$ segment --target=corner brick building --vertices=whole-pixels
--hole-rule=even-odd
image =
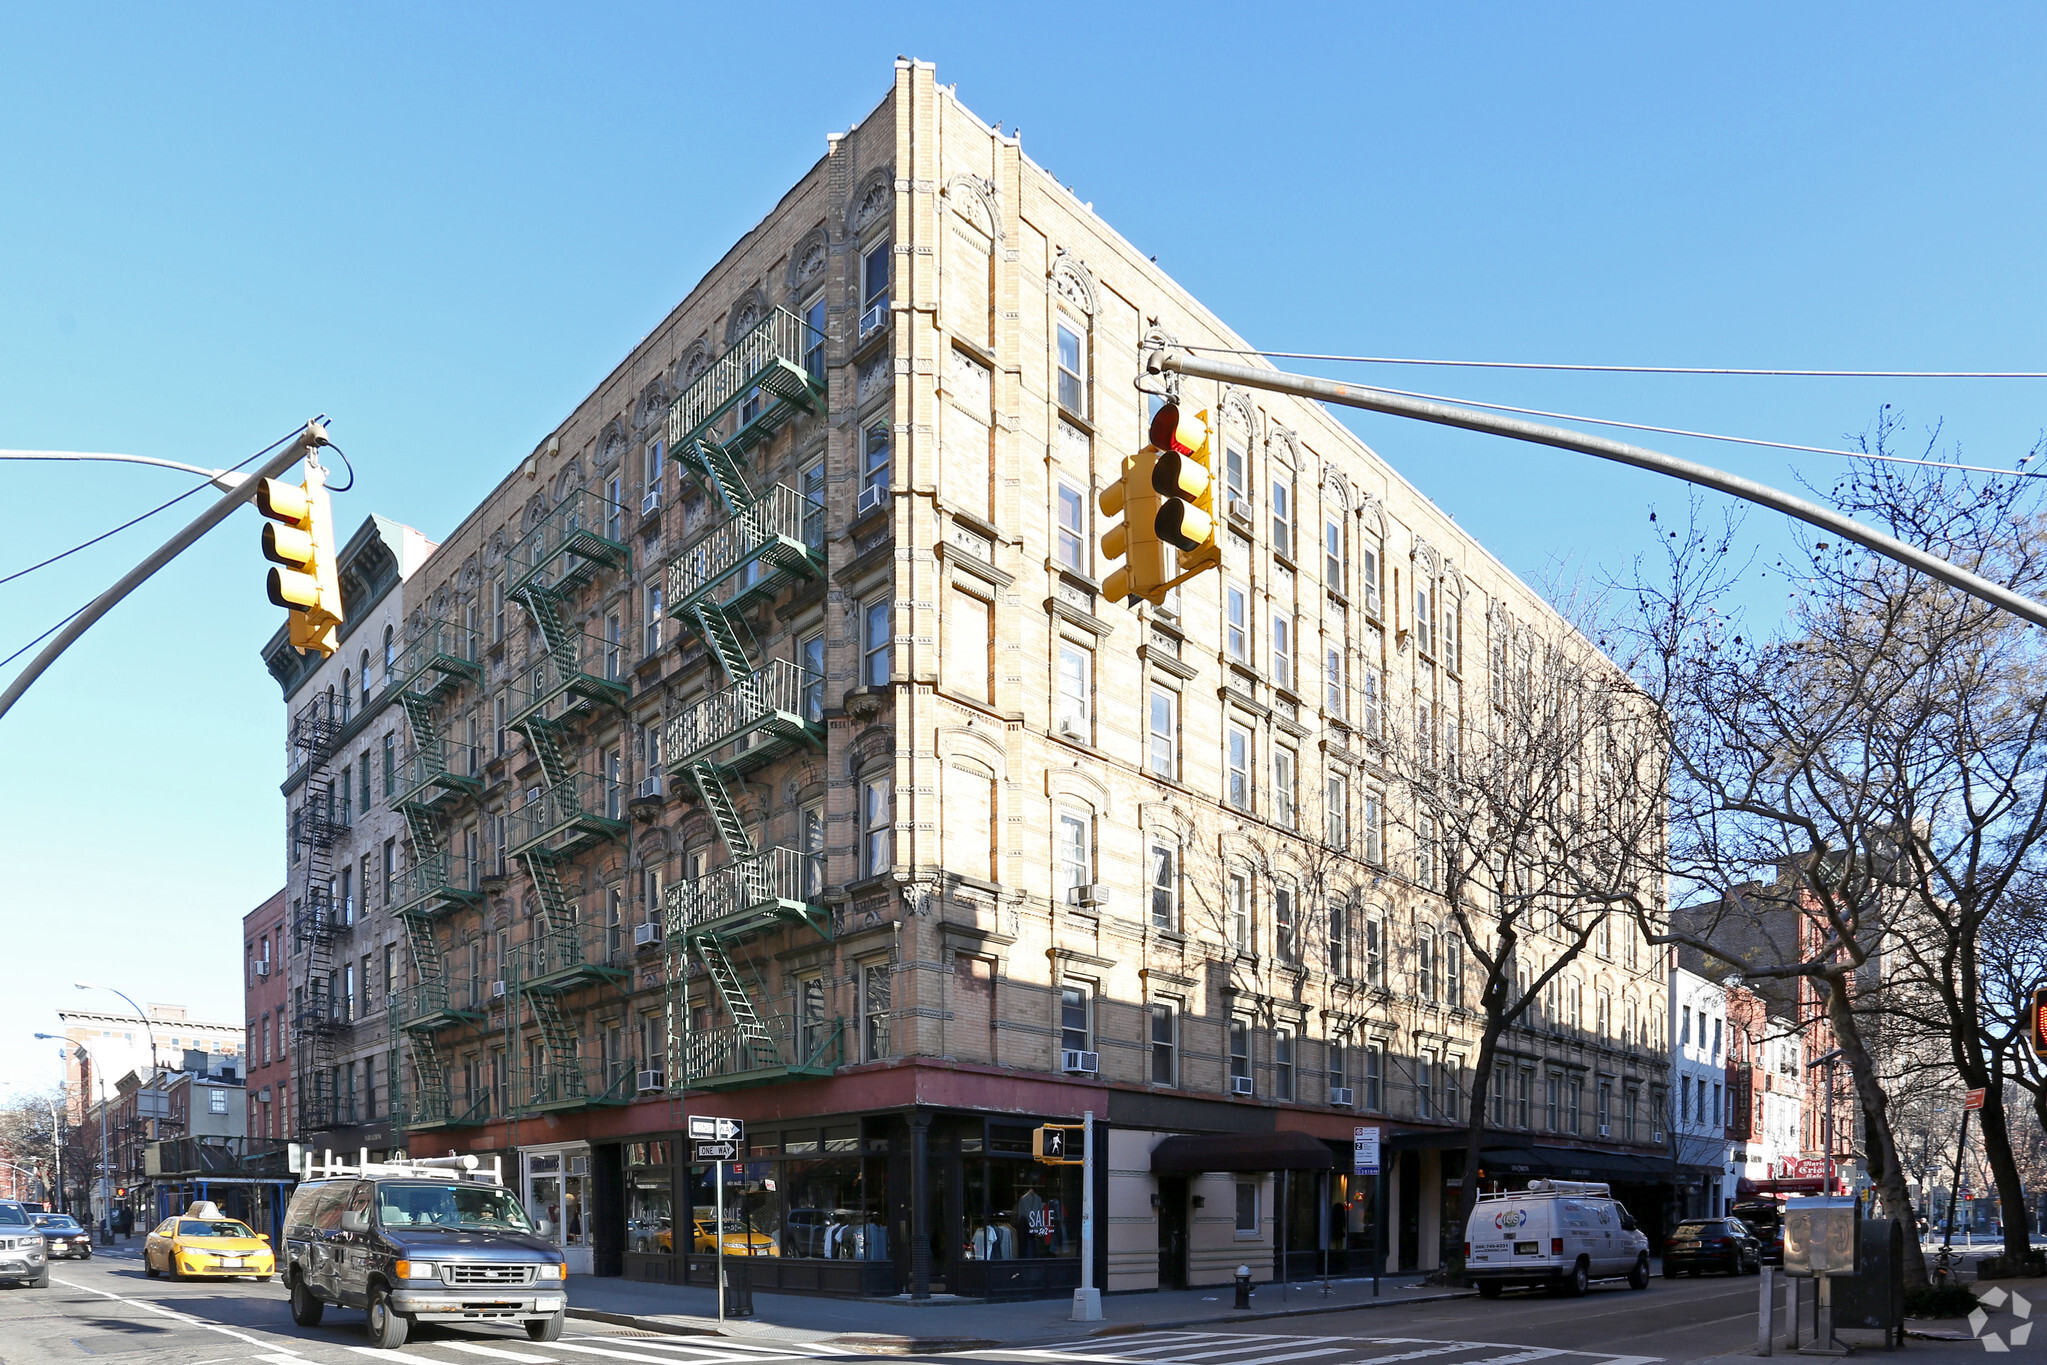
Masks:
[[[1097,1283],[1113,1290],[1225,1282],[1236,1264],[1346,1269],[1432,1267],[1449,1241],[1476,993],[1441,931],[1405,822],[1374,786],[1373,735],[1423,702],[1448,728],[1487,704],[1492,639],[1562,621],[1354,436],[1314,404],[1188,383],[1186,405],[1212,413],[1226,516],[1224,564],[1156,611],[1103,600],[1094,497],[1142,442],[1149,400],[1132,386],[1147,329],[1226,347],[1244,343],[917,62],[898,62],[891,90],[409,577],[396,686],[404,738],[389,802],[408,830],[390,911],[410,949],[390,1018],[403,1041],[401,1112],[413,1152],[495,1154],[580,1272],[701,1281],[711,1193],[681,1140],[685,1112],[744,1118],[746,1152],[726,1170],[731,1216],[773,1240],[754,1285],[861,1293],[1054,1294],[1079,1283],[1080,1172],[1031,1159],[1031,1129],[1091,1112],[1102,1126]],[[1580,964],[1586,990],[1611,995],[1604,1036],[1556,1017],[1510,1038],[1496,1123],[1522,1174],[1587,1170],[1651,1184],[1664,1102],[1659,955],[1624,943]],[[1352,1127],[1386,1131],[1387,1174],[1350,1175]]]

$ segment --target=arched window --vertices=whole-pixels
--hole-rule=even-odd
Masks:
[[[340,719],[344,725],[349,721],[353,701],[353,687],[352,676],[349,670],[343,669],[340,693]]]
[[[1583,1027],[1582,989],[1580,983],[1573,979],[1567,987],[1567,1017],[1569,1026],[1575,1031],[1582,1031]]]
[[[393,626],[387,625],[384,630],[383,641],[384,684],[387,688],[391,683],[396,670],[395,632]]]
[[[1437,978],[1438,940],[1434,929],[1423,928],[1417,935],[1417,993],[1421,999],[1432,1002],[1436,1000],[1438,987]]]
[[[360,690],[360,699],[366,710],[369,696],[369,678],[371,666],[371,652],[366,648],[360,652],[359,660],[358,683]]]

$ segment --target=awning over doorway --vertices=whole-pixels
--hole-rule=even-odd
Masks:
[[[1675,1168],[1669,1160],[1589,1149],[1533,1145],[1489,1147],[1483,1152],[1483,1170],[1488,1177],[1517,1176],[1632,1183],[1663,1183],[1675,1179]]]
[[[1337,1164],[1331,1148],[1322,1141],[1302,1132],[1279,1132],[1260,1134],[1229,1134],[1206,1136],[1179,1135],[1165,1139],[1152,1152],[1152,1173],[1156,1175],[1189,1175],[1210,1172],[1298,1170],[1333,1170]]]

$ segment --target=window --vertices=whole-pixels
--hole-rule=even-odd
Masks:
[[[1582,1130],[1582,1106],[1584,1083],[1582,1077],[1573,1076],[1568,1080],[1566,1088],[1565,1131],[1576,1135]]]
[[[1348,779],[1340,774],[1331,774],[1325,781],[1325,838],[1330,847],[1342,849],[1348,846]]]
[[[1275,478],[1272,483],[1272,547],[1274,552],[1289,559],[1293,557],[1294,530],[1291,479]]]
[[[1275,1029],[1273,1040],[1273,1081],[1274,1097],[1282,1101],[1294,1100],[1294,1035],[1292,1030],[1285,1028]]]
[[[890,597],[882,596],[866,602],[862,609],[862,644],[863,650],[861,679],[863,686],[882,687],[889,683],[891,675],[892,618]]]
[[[1376,663],[1368,661],[1365,666],[1362,678],[1363,700],[1363,713],[1362,722],[1365,733],[1374,738],[1380,736],[1382,709],[1381,703],[1382,689],[1382,672]]]
[[[1225,443],[1224,476],[1227,513],[1249,516],[1246,479],[1247,464],[1245,451],[1231,439]]]
[[[1242,1018],[1231,1018],[1228,1028],[1229,1060],[1229,1073],[1233,1082],[1249,1080],[1253,1074],[1250,1050],[1250,1027],[1248,1021]]]
[[[344,865],[338,872],[337,899],[340,911],[340,917],[342,925],[353,925],[356,920],[356,908],[354,892],[353,867]]]
[[[1458,654],[1457,608],[1453,600],[1446,596],[1440,604],[1440,613],[1437,631],[1439,655],[1447,672],[1455,674],[1459,671]]]
[[[1170,1086],[1176,1084],[1177,1044],[1175,1007],[1172,1003],[1158,1002],[1149,1006],[1150,1068],[1150,1083]]]
[[[1339,643],[1333,642],[1326,647],[1324,666],[1325,699],[1324,708],[1333,719],[1343,720],[1347,714],[1346,661],[1344,647]]]
[[[1637,1140],[1637,1120],[1640,1103],[1640,1089],[1637,1085],[1629,1084],[1623,1087],[1623,1101],[1621,1118],[1622,1138],[1631,1142]]]
[[[1551,1071],[1545,1074],[1545,1127],[1550,1131],[1560,1131],[1562,1116],[1561,1106],[1562,1094],[1562,1076],[1559,1072]]]
[[[1087,498],[1082,489],[1062,481],[1058,486],[1056,559],[1059,564],[1078,573],[1085,573],[1087,566]]]
[[[1338,1037],[1330,1037],[1325,1047],[1327,1082],[1332,1091],[1348,1085],[1347,1048],[1345,1041]]]
[[[1713,1026],[1711,1049],[1707,1060],[1716,1065],[1720,1063],[1723,1037],[1723,1020],[1717,1017],[1712,1020]]]
[[[1236,1237],[1256,1239],[1261,1233],[1259,1214],[1259,1187],[1256,1181],[1240,1180],[1235,1184],[1236,1206],[1234,1231]]]
[[[391,903],[397,872],[397,841],[394,837],[385,839],[382,846],[382,903],[388,907]]]
[[[1612,1083],[1607,1080],[1601,1080],[1597,1083],[1596,1096],[1596,1119],[1603,1136],[1609,1130],[1612,1120]]]
[[[493,641],[503,641],[506,631],[506,592],[503,580],[494,580],[491,584],[492,618]],[[367,666],[365,658],[365,671]]]
[[[1345,528],[1341,513],[1332,512],[1325,518],[1324,537],[1324,584],[1329,590],[1342,594],[1345,590],[1347,561]]]
[[[1175,933],[1179,927],[1178,907],[1179,893],[1179,851],[1176,844],[1154,838],[1150,848],[1150,908],[1152,929]]]
[[[617,680],[623,676],[623,644],[624,634],[622,617],[615,612],[606,616],[604,640],[605,673],[606,679]]]
[[[861,1048],[863,1060],[878,1060],[891,1056],[890,1024],[891,1016],[892,966],[884,961],[863,964],[860,971]]]
[[[1057,395],[1060,408],[1084,419],[1087,415],[1086,394],[1086,338],[1079,324],[1062,315],[1056,322]]]
[[[999,879],[996,809],[996,775],[991,770],[968,760],[948,765],[943,773],[946,787],[941,816],[945,861],[949,867],[963,874],[993,882]]]
[[[890,487],[891,435],[889,426],[884,422],[876,422],[867,429],[863,450],[861,489],[861,511],[868,508],[867,494]]]
[[[822,381],[825,374],[825,338],[827,317],[825,299],[820,295],[806,303],[803,316],[807,329],[805,343],[804,368],[812,376]]]
[[[954,687],[963,695],[982,702],[991,701],[992,604],[986,600],[956,589],[951,594],[951,617],[946,662],[953,672]]]
[[[1225,798],[1228,804],[1241,810],[1250,810],[1252,802],[1251,765],[1251,737],[1248,729],[1232,724],[1226,729],[1226,783]]]
[[[1365,861],[1376,866],[1383,866],[1385,861],[1385,818],[1383,797],[1379,792],[1368,789],[1364,796],[1364,855]]]
[[[383,635],[383,685],[388,688],[394,680],[396,669],[396,656],[395,633],[393,627],[386,625]]]
[[[1367,915],[1365,923],[1365,981],[1371,986],[1383,988],[1385,984],[1385,927],[1383,917],[1375,912]]]
[[[622,541],[624,533],[623,520],[623,480],[620,475],[614,474],[606,480],[604,499],[605,537],[614,541]]]
[[[1061,640],[1058,647],[1058,668],[1055,725],[1056,731],[1069,738],[1085,742],[1091,739],[1090,717],[1092,682],[1092,651],[1070,641]]]
[[[1367,1044],[1363,1051],[1362,1106],[1366,1109],[1376,1111],[1383,1110],[1382,1097],[1383,1093],[1384,1045],[1376,1041]]]
[[[1275,798],[1275,820],[1286,828],[1297,828],[1298,782],[1298,761],[1294,750],[1281,746],[1275,746],[1273,754],[1273,774]]]
[[[208,1088],[209,1113],[223,1115],[228,1112],[228,1091],[216,1088]]]
[[[1151,690],[1149,711],[1148,764],[1152,774],[1170,781],[1178,780],[1179,738],[1178,722],[1178,695],[1170,689],[1155,685]]]
[[[1583,1032],[1582,985],[1574,979],[1568,983],[1565,989],[1565,1007],[1567,1024],[1574,1032]]]
[[[1333,897],[1328,901],[1327,918],[1328,935],[1327,954],[1327,969],[1330,975],[1340,978],[1349,978],[1351,965],[1349,960],[1350,942],[1349,935],[1351,911],[1349,901],[1341,897]]]
[[[1603,1039],[1611,1035],[1611,998],[1609,992],[1604,989],[1596,991],[1595,1004],[1595,1033]]]
[[[508,697],[501,693],[494,698],[494,747],[496,755],[502,756],[506,753],[508,745]]]
[[[1249,638],[1248,593],[1242,585],[1231,581],[1225,588],[1226,619],[1225,624],[1225,643],[1228,656],[1239,663],[1249,664]]]
[[[1057,878],[1056,889],[1059,902],[1063,904],[1078,904],[1075,892],[1093,882],[1091,862],[1091,819],[1085,811],[1061,806],[1055,815],[1055,870]]]
[[[861,260],[863,314],[860,328],[863,339],[881,320],[877,317],[871,325],[868,316],[876,309],[886,310],[890,299],[891,241],[885,239],[864,250]]]
[[[645,608],[643,634],[643,658],[656,656],[661,648],[664,616],[664,590],[660,584],[649,584],[645,591]]]
[[[1415,1065],[1415,1092],[1417,1117],[1430,1118],[1435,1117],[1434,1110],[1435,1057],[1433,1053],[1424,1051],[1417,1057]]]
[[[352,681],[350,672],[344,668],[342,678],[340,696],[340,721],[345,727],[350,719],[352,703]]]
[[[1228,922],[1231,946],[1242,952],[1255,952],[1254,932],[1248,874],[1239,868],[1232,867],[1227,874],[1226,887]]]
[[[799,472],[799,492],[805,501],[801,511],[803,519],[803,539],[806,546],[813,551],[822,551],[824,531],[824,472],[822,459],[807,463]]]
[[[1437,958],[1438,940],[1434,931],[1424,930],[1417,937],[1417,986],[1419,997],[1424,1000],[1433,1002],[1437,997]]]
[[[1432,655],[1434,651],[1432,637],[1433,614],[1431,589],[1427,579],[1418,574],[1415,594],[1414,627],[1417,649],[1424,655]]]
[[[1090,992],[1086,984],[1069,982],[1062,984],[1060,992],[1060,1037],[1062,1051],[1090,1051],[1091,1026]]]
[[[1454,1009],[1462,1009],[1464,1005],[1464,941],[1454,929],[1444,937],[1442,961],[1442,973],[1444,988],[1444,1003]]]
[[[382,758],[382,780],[383,794],[387,799],[395,795],[397,781],[396,732],[387,732],[382,738],[381,746]]]
[[[1515,1108],[1515,1125],[1525,1129],[1533,1127],[1531,1101],[1533,1088],[1534,1072],[1529,1067],[1518,1070],[1516,1081]]]
[[[892,779],[887,776],[865,780],[862,789],[862,877],[877,876],[888,871],[892,865],[891,793]]]
[[[1276,612],[1272,616],[1270,628],[1273,652],[1273,679],[1275,686],[1291,691],[1294,685],[1293,656],[1293,619],[1289,614]]]
[[[801,704],[804,718],[814,723],[821,722],[823,718],[824,682],[824,639],[821,633],[812,633],[799,639],[796,648],[797,663],[803,671]]]
[[[1418,816],[1416,824],[1415,877],[1417,884],[1430,890],[1440,890],[1436,822],[1432,816]]]
[[[1290,882],[1274,881],[1274,951],[1280,961],[1299,962],[1298,926],[1296,922],[1297,900],[1296,890]]]

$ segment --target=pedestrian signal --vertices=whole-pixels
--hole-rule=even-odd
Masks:
[[[1078,1125],[1042,1125],[1033,1131],[1033,1157],[1044,1164],[1081,1164],[1084,1159],[1084,1128]]]

